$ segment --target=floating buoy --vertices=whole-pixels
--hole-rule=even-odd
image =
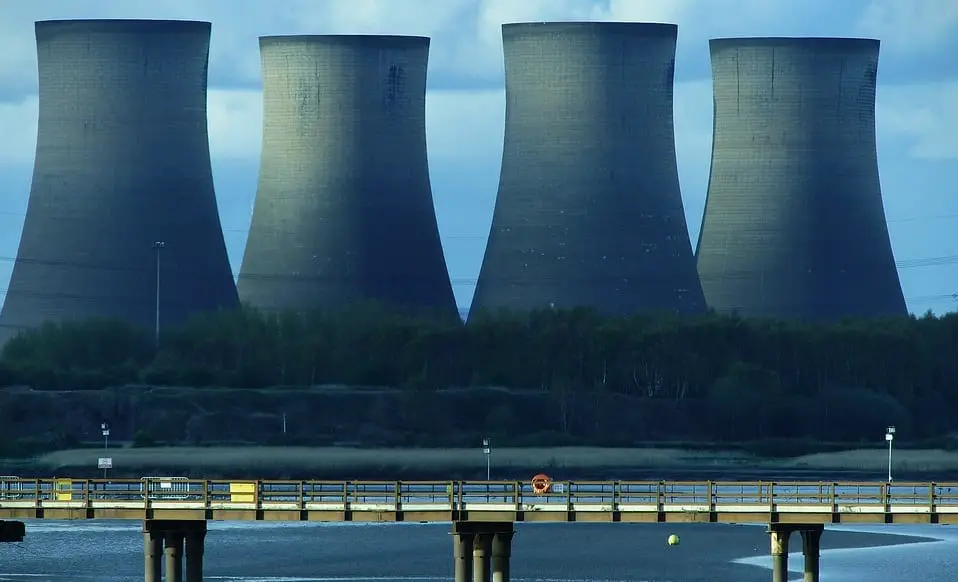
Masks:
[[[669,546],[674,546],[679,545],[680,541],[679,537],[675,534],[672,534],[668,536],[667,542]]]

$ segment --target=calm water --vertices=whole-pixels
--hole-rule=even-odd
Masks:
[[[771,577],[767,567],[768,538],[761,527],[718,525],[520,524],[514,544],[513,581],[729,582],[767,582]],[[278,582],[397,580],[408,582],[450,580],[452,571],[449,526],[441,524],[269,524],[213,523],[207,536],[206,579],[219,581]],[[0,581],[61,582],[92,580],[103,582],[131,582],[143,580],[142,538],[137,522],[100,522],[96,523],[28,522],[28,539],[22,544],[0,544]],[[884,528],[837,528],[824,534],[824,545],[876,544],[876,537],[843,531],[888,532],[938,538],[935,542],[870,548],[826,550],[822,557],[823,582],[899,582],[906,579],[927,582],[954,582],[958,565],[958,532],[935,526],[899,526]],[[683,543],[670,549],[664,542],[669,533],[679,533]],[[801,554],[792,556],[792,570],[801,572]]]

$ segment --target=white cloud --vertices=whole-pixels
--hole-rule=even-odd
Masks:
[[[958,159],[958,85],[958,81],[880,87],[876,111],[879,140],[903,141],[907,144],[906,150],[911,158],[931,160]]]
[[[482,91],[432,91],[427,94],[426,111],[427,138],[430,161],[440,163],[469,163],[472,158],[501,158],[505,111],[505,94],[503,90],[486,90]]]
[[[934,50],[943,41],[953,37],[958,30],[958,3],[953,0],[919,0],[915,1],[897,0],[872,0],[858,21],[858,28],[862,33],[881,38],[883,42],[893,50],[918,53]]]
[[[260,91],[244,90],[210,90],[208,98],[208,127],[211,156],[218,160],[243,160],[257,165],[261,148],[262,124],[262,95]]]

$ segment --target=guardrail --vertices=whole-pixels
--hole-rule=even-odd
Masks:
[[[731,482],[627,481],[607,482],[581,481],[552,482],[548,492],[536,493],[529,482],[477,481],[288,481],[198,480],[168,477],[154,477],[132,480],[23,479],[15,477],[0,477],[0,509],[58,508],[233,509],[323,511],[551,511],[646,512],[681,511],[759,513],[770,512],[949,513],[958,514],[958,483],[790,482]]]

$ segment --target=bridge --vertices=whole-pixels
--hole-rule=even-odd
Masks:
[[[144,525],[145,582],[159,582],[164,569],[167,582],[182,582],[185,552],[186,582],[203,581],[203,551],[207,521],[232,520],[250,521],[387,522],[452,522],[455,582],[508,582],[512,539],[516,522],[746,523],[767,525],[770,538],[774,582],[787,581],[788,540],[793,532],[802,535],[806,582],[819,581],[820,538],[826,524],[958,524],[958,483],[805,482],[551,481],[537,491],[532,482],[506,481],[300,481],[200,480],[172,477],[147,477],[136,480],[27,479],[0,476],[0,521],[0,542],[24,539],[23,520],[140,520]]]

